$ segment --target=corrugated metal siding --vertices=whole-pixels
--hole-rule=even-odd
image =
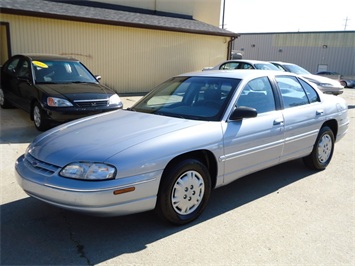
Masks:
[[[329,47],[354,47],[355,40],[354,35],[344,32],[335,33],[332,32],[328,33],[308,33],[286,34],[273,34],[273,46],[281,46],[285,47],[289,46],[293,46],[302,47],[300,46],[308,47],[312,46],[317,47],[321,46],[325,44]]]
[[[249,34],[242,35],[234,42],[234,49],[242,52],[244,58],[271,61],[281,61],[295,63],[305,68],[311,72],[316,74],[319,65],[327,65],[329,70],[338,72],[344,75],[355,75],[355,32],[317,32],[315,33],[283,33]],[[323,48],[324,44],[327,46]]]
[[[12,53],[43,53],[69,55],[81,60],[93,73],[102,75],[102,82],[120,93],[131,93],[146,92],[159,83],[175,75],[186,72],[200,70],[206,66],[212,66],[226,59],[227,53],[228,39],[224,37],[142,29],[78,22],[2,14],[1,21],[10,22],[10,30]]]

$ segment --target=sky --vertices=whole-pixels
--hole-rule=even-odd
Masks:
[[[239,33],[274,32],[334,31],[355,30],[355,0],[338,0],[334,1],[326,0],[233,0],[225,0],[224,29]]]

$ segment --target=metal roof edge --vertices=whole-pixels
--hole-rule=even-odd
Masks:
[[[218,28],[214,26],[198,21],[194,20],[190,20],[190,22],[195,22],[208,25],[211,27],[214,27],[220,30],[203,30],[191,28],[175,27],[160,25],[155,25],[139,23],[130,22],[117,20],[104,19],[88,17],[80,16],[76,16],[52,13],[36,11],[19,9],[14,8],[2,7],[0,5],[0,13],[24,16],[39,17],[43,18],[64,20],[81,22],[101,24],[117,26],[122,26],[127,27],[148,29],[178,32],[198,34],[224,37],[239,38],[240,34]]]
[[[303,34],[328,33],[355,33],[355,31],[349,30],[344,30],[340,31],[306,31],[288,32],[253,32],[243,33],[239,33],[239,35],[262,35],[279,34]]]

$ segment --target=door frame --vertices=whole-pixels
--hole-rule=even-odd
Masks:
[[[1,36],[5,36],[5,40],[3,40],[2,39],[1,44],[5,44],[7,46],[5,51],[1,51],[0,54],[0,66],[2,66],[5,61],[10,58],[12,54],[11,50],[11,46],[10,29],[10,25],[8,22],[4,22],[0,21]],[[5,32],[5,34],[3,34],[3,29]]]

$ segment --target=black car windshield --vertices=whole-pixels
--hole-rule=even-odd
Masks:
[[[175,77],[160,85],[134,105],[130,110],[160,115],[184,118],[189,119],[211,121],[220,121],[225,110],[236,88],[240,81],[239,79],[235,79],[211,77]]]
[[[93,75],[78,61],[46,60],[41,61],[32,61],[32,65],[34,70],[35,82],[40,84],[43,83],[56,83],[60,84],[65,83],[97,83],[97,81]]]

